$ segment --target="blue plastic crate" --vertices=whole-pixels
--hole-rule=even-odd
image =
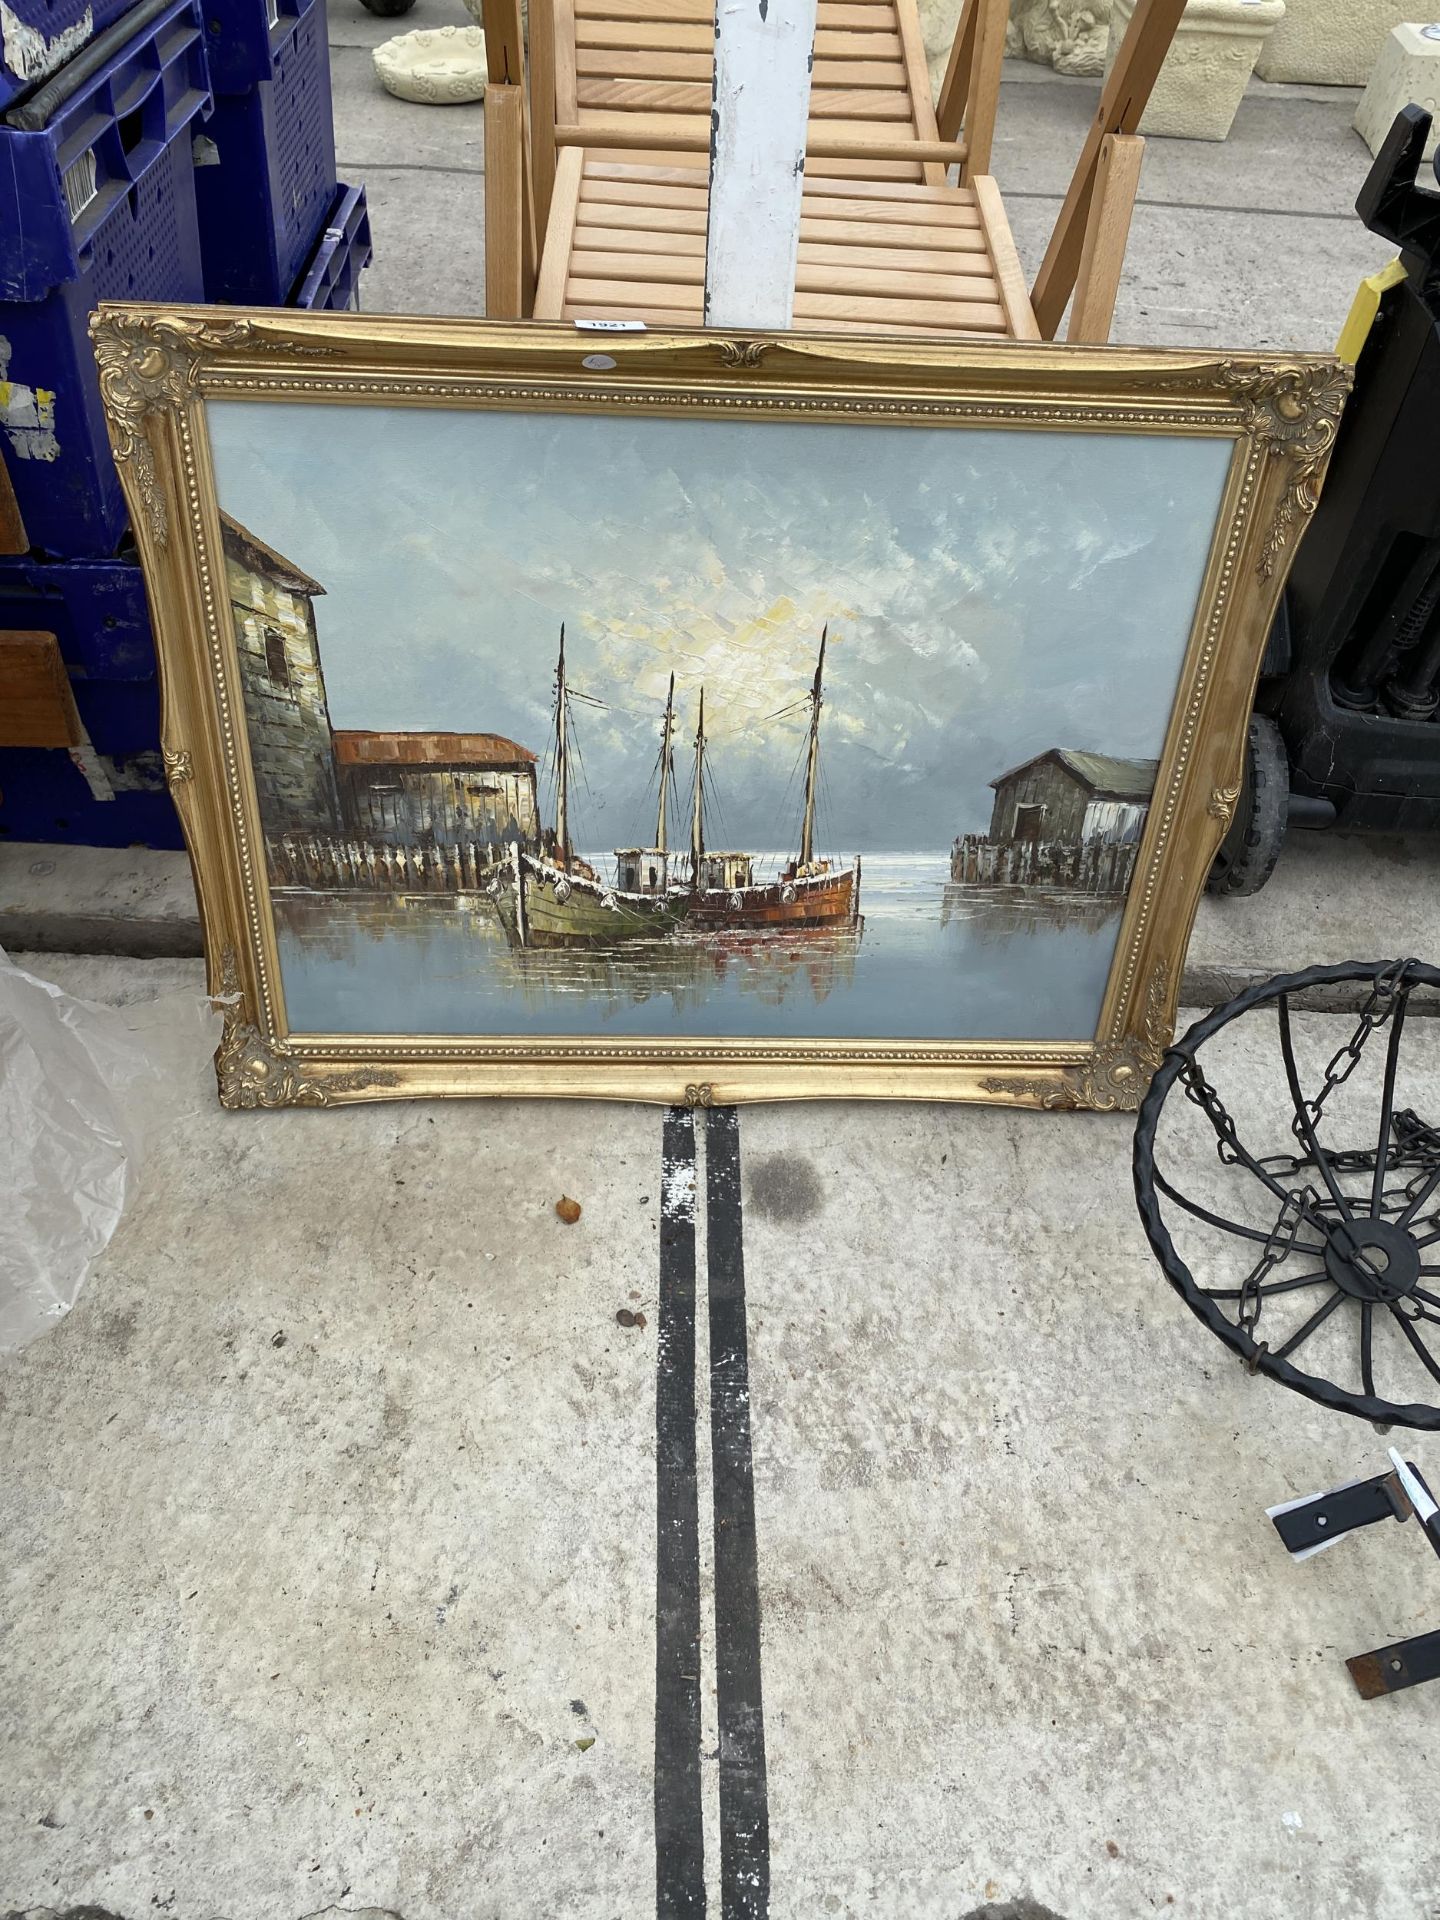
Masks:
[[[153,640],[143,577],[134,560],[48,561],[28,557],[0,560],[0,629],[55,633],[85,731],[114,789],[114,798],[101,802],[63,749],[0,749],[0,834],[15,839],[63,839],[83,844],[179,846],[179,827],[164,786],[159,740],[159,696]]]
[[[291,304],[296,308],[315,311],[357,311],[359,307],[359,274],[371,263],[372,249],[364,185],[351,187],[341,184],[319,243],[303,275]]]
[[[197,152],[196,187],[207,298],[215,303],[285,304],[325,225],[337,187],[328,43],[324,8],[314,5],[298,20],[275,59],[274,76],[240,93],[219,95]]]
[[[8,0],[6,29],[0,47],[0,110],[31,92],[126,13],[136,0]]]
[[[0,748],[0,839],[102,846],[143,845],[158,848],[181,848],[184,843],[179,821],[165,784],[158,754],[145,753],[118,759],[109,768],[117,783],[112,799],[97,801],[84,777],[64,750]]]
[[[313,11],[320,13],[323,34],[325,9],[322,0],[212,0],[205,10],[207,46],[211,82],[217,94],[242,93],[261,81],[273,79],[300,20]]]
[[[204,290],[196,215],[190,126],[209,103],[198,0],[174,0],[56,105],[42,128],[0,128],[0,424],[8,470],[30,540],[40,549],[67,556],[112,554],[126,525],[126,512],[106,435],[97,372],[87,333],[89,314],[101,299],[203,300]],[[39,110],[61,77],[37,93],[26,107]]]
[[[56,635],[63,661],[73,680],[93,680],[99,683],[155,680],[156,662],[148,604],[141,569],[133,560],[53,561],[27,557],[0,560],[0,631],[49,631]],[[145,744],[158,747],[158,734]]]
[[[126,211],[137,225],[134,192],[169,155],[193,120],[208,110],[211,101],[199,0],[157,0],[138,11],[142,22],[96,70],[87,72],[88,55],[50,81],[0,126],[0,301],[40,301],[56,287],[83,276],[103,235],[113,248],[115,216]]]

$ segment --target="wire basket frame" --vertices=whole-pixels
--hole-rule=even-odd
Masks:
[[[1138,1114],[1133,1161],[1137,1203],[1151,1245],[1166,1277],[1196,1315],[1248,1365],[1327,1407],[1383,1424],[1440,1430],[1440,1130],[1401,1100],[1417,1069],[1404,1051],[1407,1013],[1415,991],[1440,989],[1440,970],[1412,959],[1313,968],[1262,982],[1197,1022],[1167,1052]],[[1301,1057],[1315,1048],[1307,1008],[1296,1001],[1358,984],[1367,991],[1349,1039],[1316,1066]],[[1215,1150],[1163,1155],[1168,1174],[1157,1165],[1157,1132],[1180,1134],[1189,1126]],[[1198,1246],[1182,1256],[1172,1235],[1182,1224]],[[1229,1062],[1230,1106],[1211,1079]]]

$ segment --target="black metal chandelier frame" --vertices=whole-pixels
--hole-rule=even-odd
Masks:
[[[1393,1319],[1420,1365],[1440,1389],[1440,1130],[1393,1102],[1409,1001],[1417,988],[1440,989],[1440,970],[1413,959],[1311,968],[1265,981],[1198,1021],[1166,1053],[1139,1112],[1134,1147],[1135,1190],[1146,1232],[1165,1275],[1195,1314],[1249,1366],[1319,1403],[1381,1424],[1440,1430],[1440,1404],[1395,1401],[1376,1390],[1375,1333],[1378,1315]],[[1200,1062],[1200,1050],[1216,1033],[1247,1013],[1273,1005],[1292,1115],[1293,1153],[1258,1155],[1251,1151]],[[1277,1209],[1269,1226],[1243,1224],[1185,1194],[1155,1166],[1155,1129],[1175,1087],[1209,1120],[1220,1161],[1265,1189]],[[1320,1084],[1307,1097],[1296,1058],[1291,1015],[1297,997],[1359,983],[1368,989],[1351,1037],[1330,1059]],[[1374,1036],[1384,1033],[1385,1055],[1378,1128],[1372,1143],[1335,1147],[1322,1143],[1328,1097],[1352,1075]],[[1254,1262],[1238,1285],[1201,1285],[1177,1250],[1162,1211],[1163,1201],[1255,1248]],[[1303,1366],[1305,1344],[1348,1302],[1356,1311],[1359,1393]],[[1314,1313],[1272,1348],[1262,1324],[1264,1304],[1273,1296],[1312,1289],[1324,1293]],[[1290,1264],[1309,1257],[1303,1273]]]

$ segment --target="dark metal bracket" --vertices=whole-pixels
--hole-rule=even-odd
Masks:
[[[1391,1448],[1392,1471],[1364,1480],[1349,1483],[1267,1510],[1291,1558],[1303,1560],[1347,1534],[1390,1518],[1402,1523],[1415,1516],[1432,1548],[1440,1557],[1440,1508],[1415,1463],[1407,1461]],[[1440,1678],[1440,1631],[1434,1631],[1351,1657],[1345,1662],[1361,1698],[1371,1699]]]
[[[1356,201],[1356,210],[1367,229],[1399,246],[1408,273],[1418,283],[1430,284],[1435,279],[1440,248],[1440,195],[1418,185],[1418,175],[1433,116],[1413,103],[1400,109]],[[1440,181],[1440,163],[1433,170]]]
[[[1371,1699],[1402,1690],[1440,1677],[1440,1632],[1429,1632],[1347,1660],[1347,1667],[1362,1698]]]
[[[1391,1518],[1403,1523],[1413,1512],[1394,1472],[1347,1484],[1270,1513],[1284,1546],[1292,1556],[1305,1556],[1335,1539],[1363,1527]]]

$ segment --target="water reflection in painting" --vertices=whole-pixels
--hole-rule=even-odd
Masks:
[[[1115,898],[1019,896],[1009,890],[964,889],[949,881],[949,854],[867,855],[864,868],[865,911],[858,926],[800,931],[676,931],[662,939],[628,939],[606,947],[528,948],[515,945],[483,891],[436,897],[276,891],[275,904],[289,1019],[307,1032],[499,1033],[512,1030],[518,1007],[534,1032],[664,1034],[681,1022],[689,1033],[853,1035],[856,1004],[884,1007],[887,1030],[908,1038],[937,1037],[961,1029],[979,1038],[1006,1036],[1023,1027],[1037,1038],[1088,1038],[1109,967],[1122,902]],[[774,867],[775,856],[759,856],[761,871]]]

